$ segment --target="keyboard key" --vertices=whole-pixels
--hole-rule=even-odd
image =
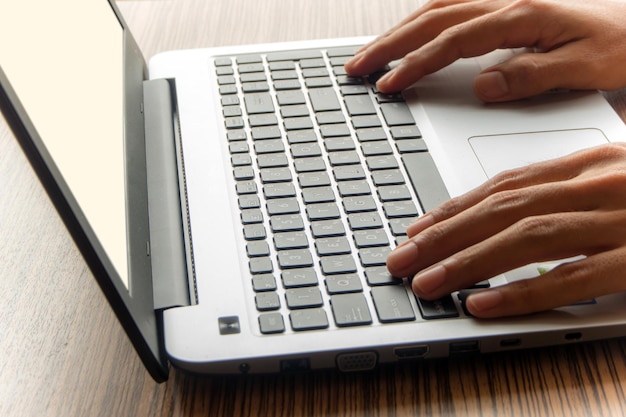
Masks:
[[[295,144],[291,146],[291,151],[293,158],[300,158],[317,157],[322,155],[321,149],[318,143],[304,143],[302,144]]]
[[[272,216],[270,219],[270,225],[272,232],[276,233],[292,231],[299,231],[304,230],[304,223],[302,218],[300,214],[291,214],[293,215],[288,215]]]
[[[349,127],[344,123],[338,124],[324,125],[320,126],[320,131],[323,138],[337,137],[341,137],[350,136],[351,134]]]
[[[327,328],[329,324],[326,313],[322,308],[307,308],[294,311],[289,314],[292,328],[295,331],[301,331],[322,329]]]
[[[272,334],[281,333],[285,331],[284,321],[282,315],[279,313],[267,313],[259,316],[259,325],[261,333],[266,334]]]
[[[342,237],[321,238],[315,240],[315,247],[318,255],[321,256],[338,255],[351,253],[351,247],[347,238],[342,236]]]
[[[285,232],[283,233],[278,233],[274,235],[274,245],[277,250],[300,249],[308,248],[309,246],[307,237],[305,233],[301,232]]]
[[[352,95],[350,96],[345,96],[344,101],[348,112],[350,116],[369,115],[376,114],[376,110],[369,95]]]
[[[331,275],[353,273],[357,271],[356,265],[352,255],[336,255],[334,256],[329,256],[321,258],[320,263],[323,275]]]
[[[366,230],[358,231],[354,232],[353,237],[357,248],[375,247],[382,246],[388,246],[389,242],[385,229],[373,229],[371,230]]]
[[[268,62],[285,61],[297,61],[307,59],[319,59],[323,57],[321,52],[317,50],[296,50],[294,51],[276,52],[268,54],[266,58]]]
[[[306,158],[298,159],[294,161],[294,166],[297,173],[322,171],[325,171],[326,167],[324,160],[320,157],[315,157],[313,158]]]
[[[273,267],[271,259],[268,257],[259,257],[257,258],[253,258],[249,260],[249,267],[250,271],[253,275],[260,274],[273,273]]]
[[[313,267],[313,261],[311,253],[308,249],[296,249],[292,250],[287,250],[279,251],[277,255],[278,264],[281,269],[302,268],[309,267]]]
[[[380,106],[381,111],[386,122],[388,126],[415,125],[415,121],[411,113],[407,104],[403,102],[393,102],[391,103],[382,103]]]
[[[258,155],[257,160],[258,166],[262,169],[267,168],[271,168],[286,167],[290,164],[287,157],[285,153],[273,153],[267,154]]]
[[[459,316],[459,314],[452,298],[453,297],[449,295],[439,299],[430,301],[417,297],[418,303],[422,317],[427,320],[434,319],[450,318]]]
[[[295,197],[296,193],[294,185],[291,183],[274,183],[264,185],[263,189],[264,195],[267,199],[289,197]]]
[[[423,210],[427,212],[438,206],[451,198],[430,154],[426,152],[417,153],[403,154],[402,161],[406,169],[413,188],[417,195]]]
[[[315,115],[317,121],[319,125],[332,124],[337,124],[341,123],[345,125],[346,119],[341,111],[326,111],[324,112],[320,112]]]
[[[350,227],[352,231],[367,229],[382,228],[383,224],[382,220],[379,214],[375,212],[368,212],[364,213],[354,213],[348,215],[348,222]]]
[[[339,192],[342,197],[358,196],[363,195],[370,195],[371,191],[368,183],[364,181],[346,181],[338,183],[338,188]]]
[[[329,138],[324,140],[324,146],[327,152],[348,151],[354,151],[356,148],[354,141],[351,137],[339,137],[335,138]]]
[[[382,170],[391,169],[395,169],[399,167],[398,161],[396,159],[394,155],[383,155],[379,156],[373,156],[366,158],[366,165],[370,171]]]
[[[365,173],[361,165],[354,164],[356,165],[342,166],[338,166],[333,168],[333,174],[336,181],[361,180],[366,178]]]
[[[359,256],[362,267],[381,266],[386,265],[386,260],[391,250],[389,247],[377,247],[373,248],[364,248],[359,250]]]
[[[252,285],[255,292],[259,292],[274,291],[277,289],[275,277],[271,274],[259,274],[261,275],[256,275],[252,277]]]
[[[244,225],[243,229],[245,240],[259,240],[264,239],[267,237],[264,225],[262,224],[251,224],[247,225]]]
[[[253,258],[251,257],[269,256],[270,254],[269,246],[265,240],[255,240],[249,241],[246,245],[246,249],[248,257]]]
[[[258,293],[255,297],[256,306],[257,310],[262,311],[267,311],[276,310],[280,308],[280,300],[277,293],[273,292],[266,292],[262,293]]]
[[[326,186],[321,187],[316,187],[306,188],[302,190],[302,197],[305,204],[313,204],[335,202],[335,195],[332,187]]]
[[[315,287],[306,287],[304,288],[300,288],[290,289],[285,292],[286,303],[289,309],[299,309],[317,307],[321,307],[323,304],[323,299],[319,288]]]
[[[402,184],[403,185],[396,185],[382,186],[377,188],[377,192],[379,199],[383,202],[409,200],[412,198],[409,190],[407,186]]]
[[[302,269],[296,269],[283,271],[281,275],[283,285],[286,289],[291,288],[314,286],[318,285],[318,280],[317,275],[314,269],[310,268],[304,268]]]
[[[392,233],[395,236],[404,236],[407,234],[406,231],[409,225],[413,224],[417,219],[417,217],[409,218],[402,218],[392,219],[388,222]]]
[[[336,203],[322,203],[320,204],[315,204],[307,205],[306,209],[307,217],[310,221],[325,220],[332,219],[336,219],[340,217],[340,212],[338,207]]]
[[[280,182],[287,182],[292,181],[292,177],[291,172],[288,168],[268,168],[260,170],[260,175],[262,183],[264,184]]]
[[[263,213],[257,208],[252,209],[248,209],[241,212],[241,220],[243,225],[250,224],[263,223]]]
[[[403,217],[415,217],[419,214],[417,209],[415,205],[412,201],[397,201],[393,202],[387,202],[383,204],[383,209],[385,216],[389,219]]]
[[[425,152],[428,150],[425,142],[421,139],[413,139],[409,140],[405,140],[399,141],[395,144],[397,148],[400,153]]]
[[[348,214],[353,213],[372,211],[377,211],[377,206],[375,201],[369,194],[364,196],[348,197],[343,200],[344,209]]]
[[[379,155],[388,155],[393,154],[393,150],[390,145],[387,141],[372,141],[368,142],[361,143],[361,148],[364,155],[367,157]]]
[[[279,106],[292,105],[301,105],[306,103],[305,96],[301,90],[287,90],[283,91],[278,91],[276,96]]]
[[[351,165],[360,163],[360,158],[358,154],[354,151],[343,151],[339,152],[335,152],[329,153],[329,159],[332,166]]]
[[[372,288],[371,294],[379,320],[383,323],[389,323],[415,320],[415,314],[406,290],[403,286],[398,285],[396,286],[388,286]]]
[[[356,130],[357,139],[361,142],[376,141],[383,140],[387,140],[387,136],[385,132],[382,128],[376,127],[369,128],[362,128]]]
[[[244,102],[246,110],[249,115],[253,114],[270,113],[274,113],[274,106],[272,98],[270,94],[265,92],[261,93],[246,94],[244,97]]]
[[[394,277],[388,271],[386,266],[379,266],[377,267],[370,267],[365,269],[365,275],[367,283],[371,286],[392,285],[396,285],[402,283],[402,280]]]
[[[295,144],[304,143],[317,142],[318,138],[314,130],[312,129],[307,129],[305,130],[299,130],[291,131],[287,132],[287,139],[289,144],[291,145]]]
[[[372,319],[370,314],[368,305],[364,295],[359,293],[353,293],[351,294],[345,294],[333,295],[330,297],[330,301],[335,322],[338,327],[342,327],[364,325],[372,324]]]
[[[324,186],[331,186],[331,181],[329,175],[325,172],[312,172],[310,173],[303,173],[298,175],[298,181],[301,188],[315,187]]]
[[[312,107],[315,112],[323,112],[327,111],[340,110],[341,108],[339,101],[335,92],[333,88],[329,87],[330,88],[316,88],[309,91],[309,98],[310,98]]]
[[[300,207],[297,199],[293,198],[282,198],[278,199],[269,200],[266,205],[269,216],[288,214],[295,214],[300,212]]]
[[[330,295],[352,293],[357,292],[361,292],[363,289],[361,282],[357,274],[344,274],[340,275],[327,276],[325,279],[325,283],[327,291]]]
[[[390,128],[390,132],[393,139],[397,140],[422,138],[422,136],[420,131],[417,126],[413,125],[409,125],[407,126],[398,126]]]

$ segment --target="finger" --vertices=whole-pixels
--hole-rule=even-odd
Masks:
[[[412,281],[412,287],[416,294],[426,299],[437,299],[456,290],[468,287],[474,283],[531,263],[568,258],[580,255],[592,256],[603,251],[614,249],[624,244],[626,232],[626,214],[622,212],[584,212],[582,213],[563,213],[525,218],[498,234],[459,252],[430,268],[419,273]]]
[[[531,47],[539,46],[544,50],[549,50],[558,45],[562,45],[571,40],[573,35],[562,25],[554,25],[554,15],[559,13],[544,3],[531,2],[514,2],[502,8],[448,28],[430,42],[419,49],[407,55],[399,65],[378,81],[377,87],[383,92],[392,92],[402,90],[428,74],[432,73],[450,64],[458,59],[479,56],[494,50],[504,48]]]
[[[588,201],[595,201],[590,196],[583,181],[569,182],[565,183],[557,182],[528,187],[518,190],[507,190],[490,195],[478,204],[464,210],[457,215],[430,226],[398,247],[388,256],[387,267],[392,275],[401,277],[410,276],[431,265],[501,233],[522,219],[568,211],[582,211],[596,208]],[[430,214],[426,219],[434,217]],[[471,280],[469,274],[466,279]]]
[[[437,36],[445,29],[493,10],[498,6],[499,2],[489,2],[470,0],[447,0],[429,3],[425,8],[419,10],[394,28],[361,49],[352,60],[346,63],[345,69],[349,74],[357,76],[369,74],[382,68],[390,62],[403,57],[411,51],[417,49]]]
[[[407,234],[411,238],[432,225],[455,216],[481,202],[490,196],[500,192],[511,190],[517,190],[538,185],[571,180],[585,173],[593,172],[593,168],[597,166],[606,166],[608,161],[618,161],[626,159],[626,145],[617,143],[586,149],[555,159],[539,162],[522,167],[501,172],[478,187],[460,196],[453,198],[421,217],[407,229]],[[592,200],[587,197],[586,201]]]
[[[555,89],[571,89],[582,90],[592,88],[592,80],[588,75],[594,71],[591,67],[594,63],[581,59],[582,40],[577,45],[569,44],[545,53],[526,53],[517,55],[506,61],[483,72],[476,77],[473,86],[476,96],[484,102],[498,102],[515,100],[534,96]]]
[[[486,318],[521,315],[552,309],[601,296],[626,290],[626,280],[623,273],[626,256],[626,250],[622,247],[615,250],[601,253],[575,262],[563,264],[552,270],[536,278],[513,282],[505,285],[470,295],[466,301],[466,305],[470,313],[477,317]]]

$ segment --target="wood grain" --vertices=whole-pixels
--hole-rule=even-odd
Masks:
[[[535,350],[383,366],[371,373],[341,374],[331,370],[306,374],[223,378],[191,376],[174,370],[166,384],[155,384],[146,373],[33,172],[4,122],[0,121],[0,371],[0,416],[413,416],[417,415],[440,416],[626,416],[626,340],[616,340]],[[418,2],[406,0],[381,1],[363,0],[267,0],[254,2],[243,0],[120,1],[120,6],[146,56],[170,49],[360,35],[380,33],[417,7]],[[622,114],[626,114],[623,92],[607,95]]]

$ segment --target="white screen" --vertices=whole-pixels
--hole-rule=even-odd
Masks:
[[[24,1],[0,0],[12,3],[2,8],[10,12],[0,14],[0,64],[48,150],[121,278],[128,288],[128,271],[124,167],[123,98],[123,29],[106,0],[36,0]],[[61,2],[65,3],[61,11],[58,6]]]

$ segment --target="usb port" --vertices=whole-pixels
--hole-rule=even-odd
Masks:
[[[454,342],[450,343],[449,347],[449,351],[451,355],[458,354],[475,353],[480,351],[480,346],[478,341],[472,340],[473,341],[468,341]]]

